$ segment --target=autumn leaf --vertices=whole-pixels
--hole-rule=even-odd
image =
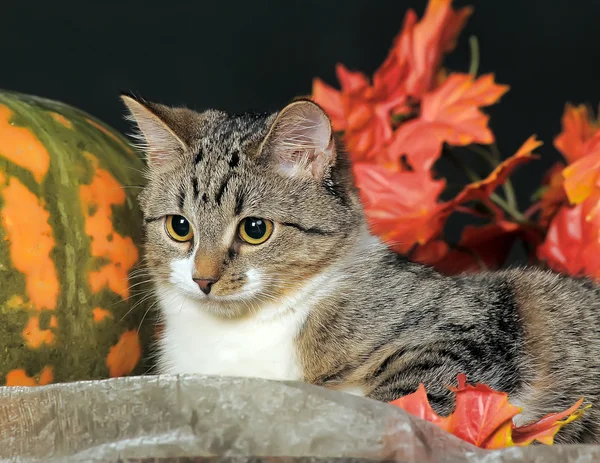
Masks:
[[[341,91],[337,91],[323,82],[319,79],[314,79],[313,86],[312,99],[326,111],[332,120],[333,129],[337,131],[344,131],[344,138],[352,160],[369,160],[374,158],[392,135],[390,116],[391,110],[405,101],[406,96],[401,86],[388,86],[388,81],[375,76],[374,85],[371,85],[367,77],[359,72],[352,72],[339,63],[335,69],[341,86]]]
[[[410,256],[411,260],[433,266],[440,272],[449,275],[454,275],[467,272],[475,272],[498,269],[504,265],[512,247],[517,239],[523,239],[535,247],[542,241],[541,232],[537,229],[506,220],[500,220],[496,222],[481,226],[465,226],[460,241],[452,249],[446,245],[444,249],[445,242],[433,241],[414,249]]]
[[[600,193],[596,193],[577,206],[562,206],[550,224],[544,243],[537,250],[537,257],[546,262],[549,267],[555,271],[577,276],[585,275],[600,281],[600,214],[595,213],[600,199]]]
[[[570,408],[562,412],[548,415],[536,422],[522,427],[513,426],[513,419],[522,409],[509,403],[508,394],[494,390],[485,384],[470,385],[466,383],[466,376],[460,373],[457,378],[458,388],[449,387],[455,394],[455,410],[447,417],[441,417],[434,412],[428,401],[424,384],[420,385],[416,392],[395,400],[391,404],[401,408],[415,416],[428,421],[464,440],[479,447],[489,449],[527,445],[535,440],[548,445],[553,443],[554,437],[561,427],[582,416],[585,409],[580,409],[583,398]]]
[[[576,161],[589,153],[595,145],[599,144],[598,127],[597,122],[592,117],[585,105],[574,106],[570,104],[566,104],[562,119],[562,132],[554,139],[554,145],[564,156],[568,163],[572,163]]]
[[[473,143],[488,144],[494,142],[494,135],[488,127],[488,117],[480,111],[480,107],[492,105],[508,90],[507,86],[495,84],[493,75],[486,75],[474,80],[471,75],[455,73],[450,75],[444,83],[433,91],[424,95],[421,104],[420,116],[401,125],[396,131],[387,152],[393,162],[403,155],[407,156],[409,164],[416,170],[428,170],[439,157],[444,142],[457,146],[465,146]]]
[[[472,7],[465,7],[458,10],[452,10],[452,0],[431,0],[428,4],[422,20],[417,23],[417,15],[412,9],[407,12],[402,30],[395,39],[390,55],[398,64],[408,67],[408,74],[404,83],[406,93],[416,99],[420,99],[422,95],[432,89],[444,55],[454,49],[457,37],[463,29],[468,18],[473,12]]]
[[[600,191],[600,143],[595,149],[564,169],[562,173],[564,180],[563,188],[571,204],[580,204],[596,191]]]
[[[440,262],[444,262],[450,251],[450,247],[446,242],[440,239],[434,239],[423,244],[415,246],[408,257],[411,261],[437,267]]]
[[[562,173],[564,166],[563,162],[558,162],[547,172],[542,181],[541,193],[539,201],[531,207],[531,212],[527,214],[532,216],[534,211],[539,211],[538,223],[546,230],[551,220],[562,205],[566,203],[567,199],[563,186],[564,180]]]
[[[395,39],[394,44],[382,66],[376,71],[371,82],[363,73],[350,71],[342,64],[337,64],[336,73],[342,90],[337,90],[317,78],[313,82],[312,100],[321,105],[330,117],[334,131],[344,131],[344,137],[351,159],[355,161],[372,161],[380,155],[384,147],[391,140],[392,132],[391,112],[412,113],[412,107],[406,104],[409,95],[418,99],[436,83],[443,55],[454,47],[456,39],[471,12],[470,7],[455,11],[451,7],[451,0],[432,0],[429,4],[422,21],[418,23],[416,14],[412,11],[407,12],[402,30]]]
[[[548,414],[538,421],[532,424],[514,428],[512,431],[512,438],[515,445],[521,446],[530,444],[535,440],[548,445],[552,445],[556,434],[565,425],[581,417],[586,409],[590,407],[590,405],[580,409],[584,399],[582,398],[571,407],[563,412]]]
[[[390,403],[402,409],[413,415],[437,425],[437,426],[448,431],[450,418],[448,417],[441,417],[435,413],[428,401],[425,386],[421,383],[416,392],[400,398]]]
[[[448,418],[448,431],[456,436],[477,446],[482,447],[490,440],[494,441],[494,437],[497,431],[502,429],[504,423],[511,420],[514,416],[520,413],[521,409],[509,403],[507,393],[498,392],[483,384],[470,385],[466,383],[466,375],[458,375],[458,382],[459,386],[455,389],[451,388],[456,394],[456,403],[454,412]],[[505,437],[505,429],[501,434]]]
[[[538,157],[532,152],[543,144],[532,135],[519,149],[514,155],[508,158],[498,165],[485,179],[469,184],[448,204],[453,206],[474,200],[485,200],[501,185],[505,182],[508,177],[516,167]]]
[[[372,232],[380,237],[390,245],[396,252],[406,253],[417,243],[424,243],[438,235],[443,226],[443,218],[438,215],[443,205],[437,202],[438,196],[444,188],[445,182],[441,180],[434,180],[428,172],[396,172],[389,170],[382,166],[368,163],[355,163],[354,170],[356,181],[365,209],[365,214]]]
[[[575,106],[567,104],[562,119],[562,132],[554,139],[554,145],[563,155],[569,164],[562,172],[564,182],[563,187],[570,204],[580,204],[596,191],[600,191],[600,132],[597,121],[593,117],[587,107],[583,105]]]

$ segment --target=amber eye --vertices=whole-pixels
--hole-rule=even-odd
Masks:
[[[238,230],[240,238],[248,244],[257,245],[264,243],[271,235],[273,230],[273,224],[270,220],[252,217],[241,220]]]
[[[193,236],[193,231],[191,226],[188,220],[184,217],[180,215],[173,215],[166,218],[166,230],[170,237],[176,241],[181,242],[186,242],[191,240]]]

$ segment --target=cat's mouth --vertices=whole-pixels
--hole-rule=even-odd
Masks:
[[[260,296],[263,287],[260,276],[257,271],[249,270],[243,275],[235,276],[228,280],[221,280],[214,283],[207,292],[207,287],[197,286],[193,291],[194,297],[200,301],[228,304],[235,303],[245,304],[256,303]],[[191,289],[191,286],[185,289]]]

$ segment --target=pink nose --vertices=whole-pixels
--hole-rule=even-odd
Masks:
[[[211,292],[211,289],[214,283],[215,283],[219,280],[217,279],[206,279],[200,278],[198,279],[194,278],[194,280],[198,285],[202,292],[207,295]]]

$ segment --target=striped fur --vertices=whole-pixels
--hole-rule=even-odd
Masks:
[[[512,401],[523,406],[522,423],[565,408],[583,396],[596,406],[559,433],[557,442],[600,442],[600,289],[590,281],[566,277],[537,269],[516,269],[446,278],[432,269],[406,261],[369,234],[345,153],[334,147],[328,120],[314,103],[296,102],[278,114],[232,116],[216,111],[201,113],[154,104],[125,102],[139,105],[133,112],[150,152],[149,183],[140,198],[146,220],[147,262],[161,297],[161,314],[167,327],[161,345],[161,371],[175,373],[203,373],[253,376],[300,380],[385,401],[413,392],[421,382],[425,383],[435,410],[448,414],[453,404],[447,385],[454,385],[457,373],[466,373],[470,382],[482,382],[509,393]],[[276,223],[272,237],[262,245],[252,247],[241,242],[235,231],[240,219],[250,216],[266,218]],[[192,223],[195,233],[193,241],[182,245],[169,240],[164,231],[164,216],[181,213]],[[209,297],[199,292],[191,281],[195,268],[205,265],[218,269],[219,279]],[[153,168],[152,155],[161,162]],[[169,127],[153,129],[155,123]]]

